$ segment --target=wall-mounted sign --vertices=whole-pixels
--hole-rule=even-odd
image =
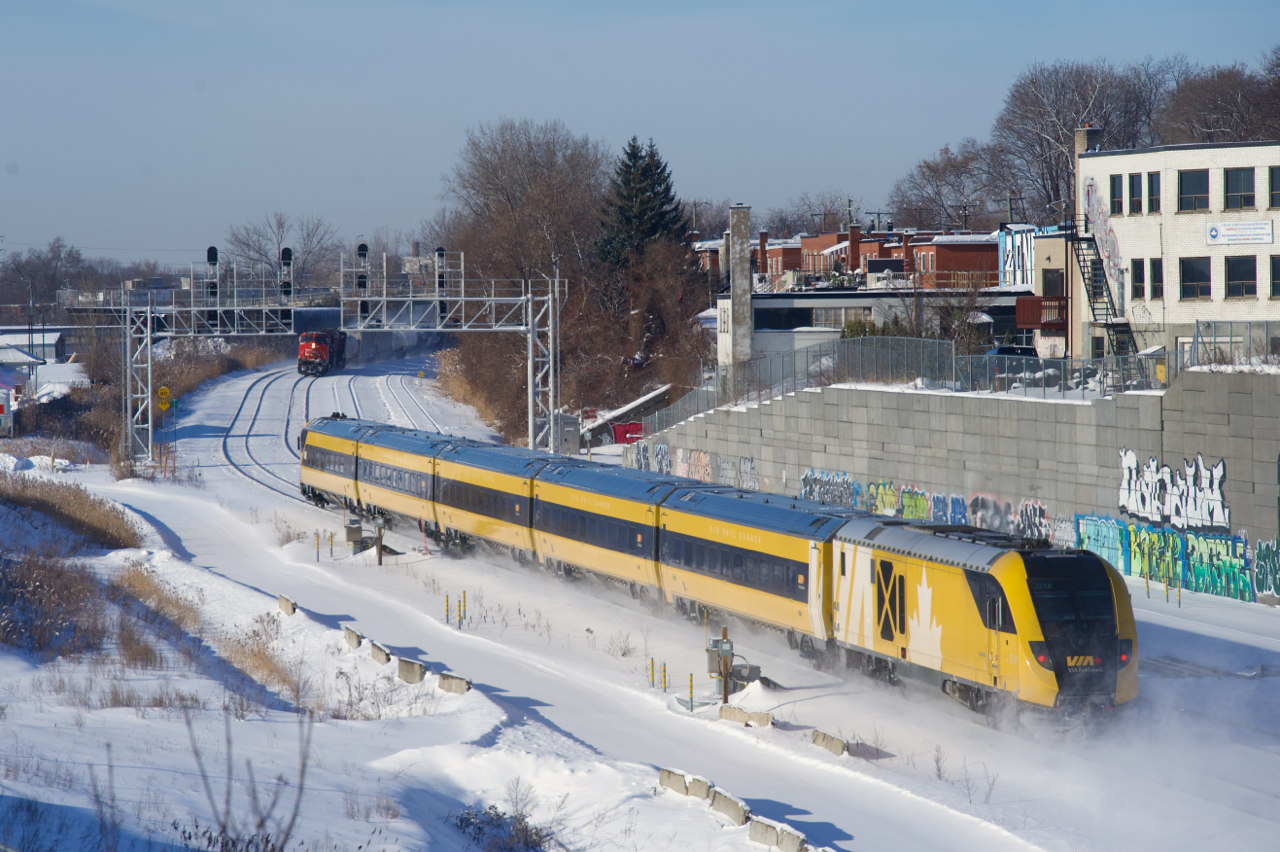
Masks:
[[[1273,224],[1271,220],[1216,223],[1206,223],[1206,245],[1243,244],[1271,244],[1273,240]]]

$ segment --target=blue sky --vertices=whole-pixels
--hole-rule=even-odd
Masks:
[[[465,2],[414,0],[204,0],[5,0],[0,26],[0,233],[11,251],[61,235],[90,254],[181,263],[202,259],[204,246],[220,243],[227,228],[273,210],[326,216],[348,238],[384,227],[409,231],[439,208],[440,176],[452,167],[467,128],[502,118],[556,119],[617,149],[633,134],[656,140],[684,197],[728,199],[767,209],[805,191],[837,188],[878,207],[896,179],[923,157],[966,136],[985,137],[1011,82],[1030,62],[1104,57],[1118,63],[1181,52],[1202,63],[1248,62],[1280,39],[1280,13],[1272,0],[1240,0],[1225,18],[1201,2],[1005,4],[826,2]]]

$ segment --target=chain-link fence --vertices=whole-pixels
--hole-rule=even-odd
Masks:
[[[763,402],[805,388],[851,382],[908,385],[921,389],[983,393],[1055,400],[1086,400],[1107,397],[1119,392],[1166,388],[1184,366],[1185,355],[1166,353],[1083,360],[1014,355],[955,356],[952,341],[910,338],[868,336],[835,341],[763,358],[733,367],[720,365],[702,386],[695,389],[671,406],[643,419],[644,435],[651,435],[694,416],[721,406]],[[1237,338],[1269,341],[1272,329],[1280,338],[1280,324],[1252,323],[1269,329],[1254,329],[1251,337],[1237,327]]]
[[[1185,354],[1185,360],[1191,366],[1247,366],[1280,365],[1280,322],[1260,322],[1198,321],[1190,348]]]
[[[785,352],[733,366],[717,365],[714,374],[703,386],[692,391],[673,405],[644,419],[644,434],[652,434],[698,414],[721,406],[763,402],[807,387],[821,387],[843,382],[872,382],[890,384],[918,383],[924,387],[941,387],[952,383],[954,370],[954,345],[951,341],[900,337],[857,337],[820,344],[791,352]]]

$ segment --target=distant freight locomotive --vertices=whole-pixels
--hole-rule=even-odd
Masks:
[[[464,546],[478,540],[566,576],[588,573],[629,587],[634,595],[653,595],[694,618],[710,612],[735,616],[782,631],[801,653],[819,663],[839,664],[896,682],[901,676],[922,680],[994,721],[1022,715],[1070,725],[1107,712],[1138,697],[1136,628],[1128,590],[1116,569],[1094,554],[974,528],[902,520],[774,494],[767,494],[380,424],[336,416],[310,421],[300,437],[302,493],[319,505],[339,505],[389,522],[400,517],[439,541]]]
[[[346,353],[347,335],[344,331],[327,330],[318,332],[307,332],[300,335],[298,358],[298,373],[304,375],[323,376],[333,370],[340,370],[346,367]]]

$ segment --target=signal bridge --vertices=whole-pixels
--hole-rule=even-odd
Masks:
[[[370,331],[517,332],[525,335],[527,356],[527,410],[529,447],[555,452],[555,413],[559,409],[558,378],[558,313],[566,292],[566,282],[557,275],[528,279],[467,279],[464,254],[439,249],[427,257],[393,258],[400,270],[389,270],[386,254],[378,262],[362,243],[355,256],[340,258],[341,282],[342,330],[355,335]]]

